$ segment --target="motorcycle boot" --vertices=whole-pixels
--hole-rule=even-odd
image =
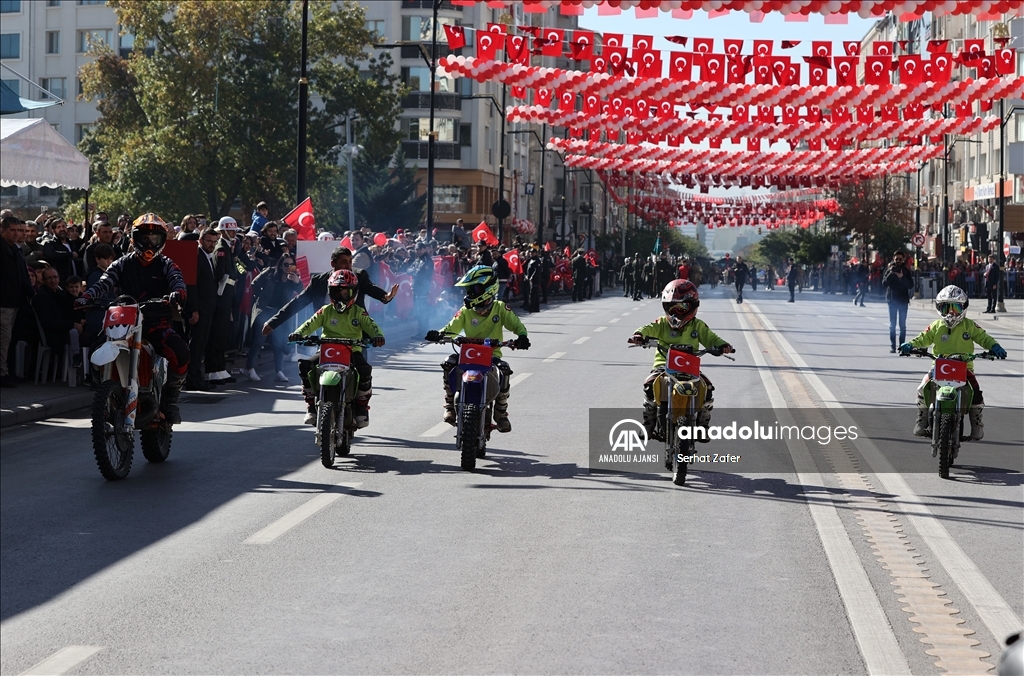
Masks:
[[[358,390],[355,398],[353,402],[353,420],[357,428],[361,429],[367,427],[369,423],[368,417],[369,409],[368,402],[372,396],[372,388],[365,390]]]
[[[922,392],[919,391],[917,401],[917,417],[913,432],[914,436],[930,438],[932,436],[931,423],[931,418],[928,407]]]
[[[978,441],[982,440],[984,435],[982,415],[984,404],[980,404],[974,403],[969,410],[969,420],[971,427],[970,434],[968,438],[973,441]]]
[[[316,398],[312,390],[303,387],[302,394],[307,407],[307,411],[302,424],[316,425],[317,419],[317,413]]]
[[[449,376],[451,371],[455,365],[445,362],[441,364],[444,374],[443,380],[444,398],[444,411],[443,422],[447,423],[453,426],[457,426],[457,413],[454,400],[454,394],[450,388],[449,383]]]
[[[168,379],[162,389],[160,409],[168,423],[173,425],[182,423],[178,405],[178,401],[182,387],[185,381],[186,375],[182,374],[168,373]]]
[[[645,399],[643,411],[643,422],[644,426],[647,431],[649,438],[659,441],[664,441],[664,436],[658,428],[657,421],[658,416],[657,407],[654,401]]]
[[[509,394],[507,390],[498,394],[494,403],[493,414],[494,422],[498,431],[502,433],[507,433],[511,431],[512,427],[508,417],[507,409]]]

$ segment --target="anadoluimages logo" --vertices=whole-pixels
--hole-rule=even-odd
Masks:
[[[642,414],[636,410],[614,409],[591,409],[589,448],[590,469],[599,469],[645,473],[659,472],[663,464],[663,453],[649,436],[648,432],[642,422]]]

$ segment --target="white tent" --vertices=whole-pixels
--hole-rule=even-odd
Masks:
[[[79,189],[89,189],[89,159],[51,127],[45,119],[0,119],[0,186],[12,186],[61,187]]]

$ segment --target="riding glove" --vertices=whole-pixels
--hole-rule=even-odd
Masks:
[[[385,343],[385,338],[382,336],[372,338],[372,343],[373,347],[382,347]]]
[[[905,342],[900,345],[898,349],[901,355],[909,355],[912,353],[913,347],[910,343]]]
[[[1007,359],[1007,351],[998,344],[996,344],[991,347],[989,351],[998,359]]]
[[[287,338],[288,342],[297,342],[302,340],[303,336],[296,332],[291,332]]]
[[[436,342],[440,340],[442,336],[440,332],[436,330],[430,330],[425,334],[424,340],[431,342]]]
[[[530,348],[530,341],[527,335],[519,335],[515,342],[516,349],[521,349],[525,350]]]

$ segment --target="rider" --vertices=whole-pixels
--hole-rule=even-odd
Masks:
[[[909,355],[913,348],[923,348],[931,346],[933,355],[940,356],[973,353],[975,342],[1000,359],[1006,359],[1007,353],[988,333],[965,315],[969,300],[967,294],[959,287],[951,285],[944,288],[937,294],[934,303],[940,319],[935,321],[924,331],[910,341],[902,343],[899,347],[900,354]],[[923,379],[917,391],[917,403],[918,413],[914,431],[914,436],[931,437],[931,420],[927,412],[935,392],[929,385],[934,372],[934,365]],[[981,440],[983,436],[982,411],[984,407],[983,395],[974,372],[973,362],[969,361],[967,365],[967,380],[973,390],[973,398],[968,412],[971,425],[970,440]]]
[[[440,331],[429,330],[424,339],[435,343],[445,334],[454,336],[462,332],[469,338],[503,340],[503,327],[518,335],[516,349],[528,349],[530,344],[526,328],[515,314],[501,301],[497,299],[499,284],[496,274],[491,267],[479,265],[470,269],[455,286],[466,288],[464,305]],[[507,414],[511,369],[507,363],[501,359],[501,348],[494,348],[492,361],[502,374],[500,389],[494,404],[494,421],[498,431],[504,433],[510,432],[512,428]],[[443,421],[453,425],[457,424],[453,393],[449,385],[449,375],[458,364],[458,356],[454,354],[442,363],[445,400]]]
[[[189,350],[186,341],[171,328],[171,305],[183,306],[186,298],[186,286],[180,269],[171,259],[161,254],[168,235],[168,225],[154,213],[147,213],[135,219],[131,232],[132,249],[129,254],[114,261],[97,281],[74,302],[77,307],[87,306],[92,299],[109,296],[116,287],[121,293],[141,302],[170,296],[170,305],[146,305],[143,318],[143,337],[168,361],[168,376],[162,392],[160,408],[166,420],[172,425],[181,423],[177,401],[188,370]]]
[[[648,339],[656,339],[661,341],[654,359],[651,373],[644,383],[644,424],[651,437],[661,441],[665,440],[656,431],[657,410],[653,391],[654,381],[664,373],[668,346],[686,346],[695,350],[701,345],[708,349],[729,353],[735,352],[734,348],[717,335],[701,320],[696,318],[699,302],[699,295],[696,286],[688,280],[677,279],[668,283],[662,292],[662,303],[665,315],[648,324],[637,329],[627,341],[638,346]],[[701,376],[706,388],[705,404],[698,414],[697,425],[707,427],[710,422],[710,412],[713,407],[713,384],[702,371]]]
[[[374,348],[385,345],[383,333],[365,310],[356,304],[359,282],[357,274],[351,270],[335,270],[329,277],[327,286],[330,302],[322,307],[309,319],[288,336],[288,341],[297,341],[311,334],[318,329],[322,329],[321,337],[357,340],[362,339],[364,332],[370,336]],[[359,429],[368,426],[368,402],[372,395],[372,368],[363,355],[361,345],[353,345],[351,362],[359,375],[359,384],[353,404],[353,419]],[[300,360],[299,369],[307,405],[315,409],[315,399],[309,378],[310,373],[314,371],[315,363],[310,360]]]

